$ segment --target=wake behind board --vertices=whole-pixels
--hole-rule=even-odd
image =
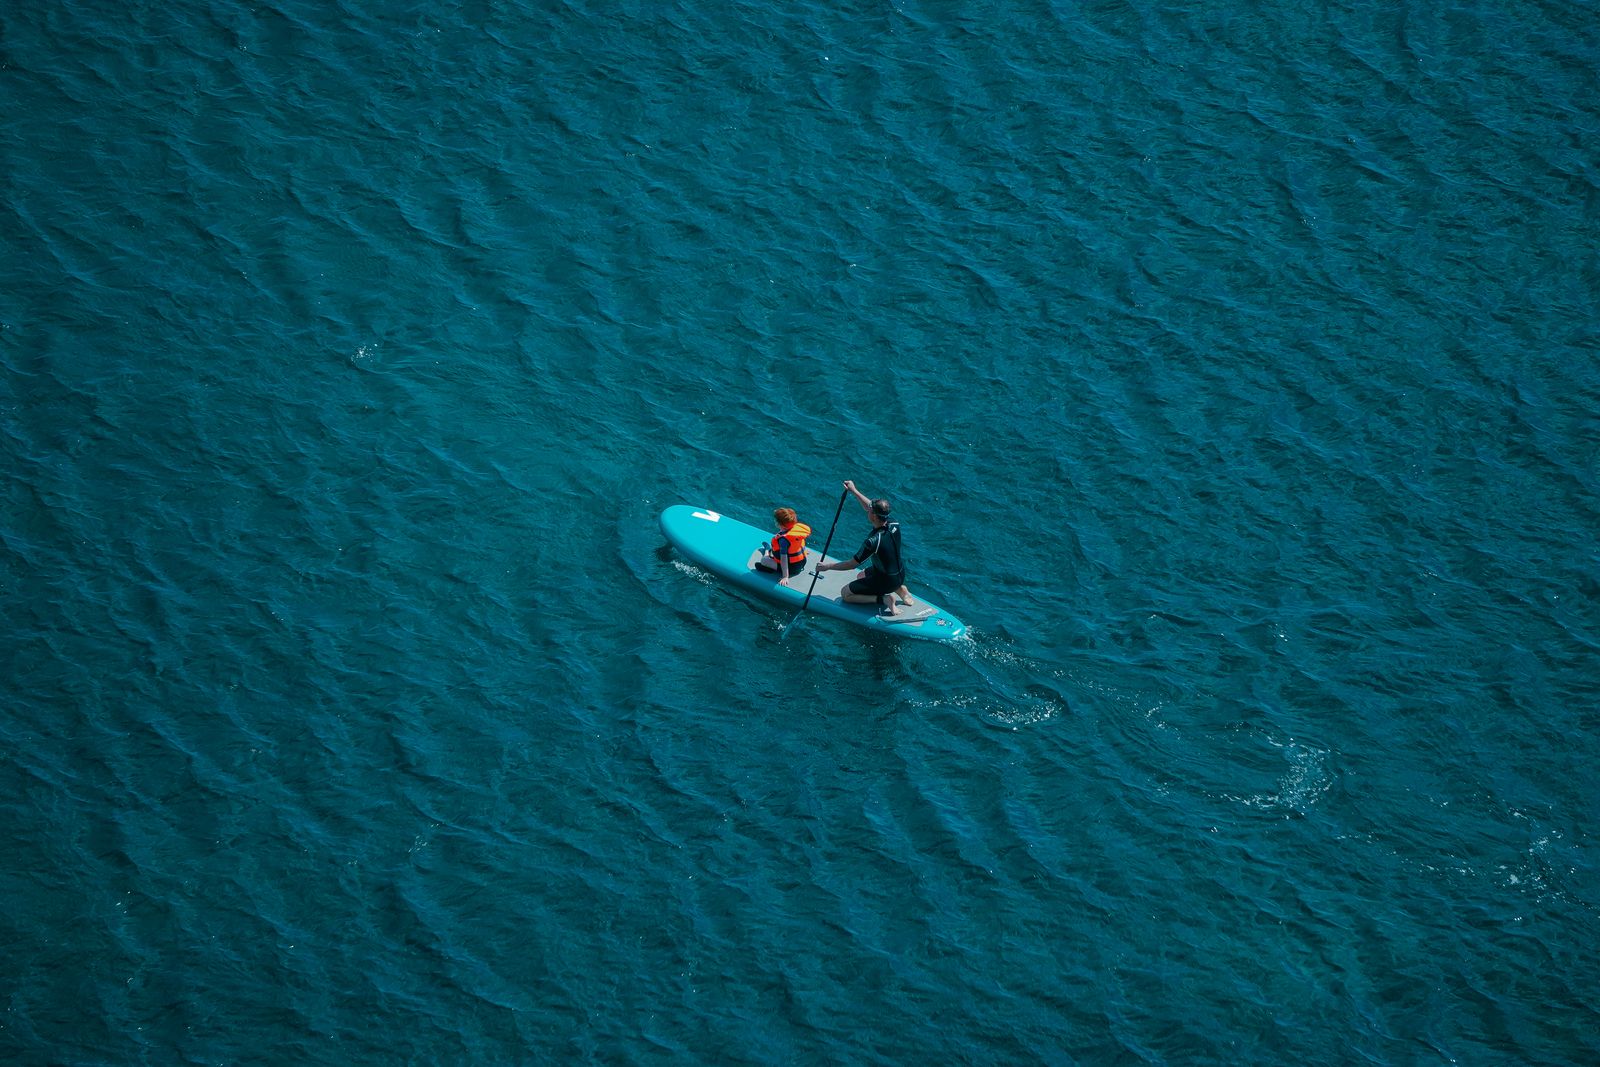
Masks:
[[[770,543],[772,533],[708,509],[677,505],[665,509],[659,521],[666,539],[689,560],[740,587],[797,612],[812,585],[815,562],[838,560],[836,556],[821,557],[820,545],[808,545],[808,562],[802,574],[791,576],[789,587],[781,586],[778,574],[755,569],[754,562],[762,545]],[[874,605],[845,603],[840,597],[857,572],[853,570],[826,571],[817,577],[807,611],[903,637],[931,640],[952,640],[966,633],[966,626],[960,620],[915,594],[917,604],[900,606],[898,616],[880,617]]]

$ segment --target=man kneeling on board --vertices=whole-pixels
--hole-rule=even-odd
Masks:
[[[805,541],[812,531],[808,525],[798,522],[796,513],[792,508],[780,507],[773,512],[778,531],[769,546],[763,546],[761,554],[755,561],[756,568],[767,571],[778,572],[781,576],[778,584],[788,586],[790,577],[801,573],[807,560]]]
[[[846,480],[843,484],[845,489],[854,495],[867,513],[873,528],[854,557],[850,560],[818,564],[816,571],[851,569],[870,561],[870,568],[847,586],[841,598],[849,603],[878,603],[881,616],[897,615],[896,600],[907,605],[914,603],[905,585],[905,571],[899,522],[890,518],[891,504],[885,499],[870,500],[858,490],[852,481]]]

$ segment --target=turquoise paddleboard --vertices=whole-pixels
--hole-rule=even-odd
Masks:
[[[754,565],[762,545],[769,544],[774,534],[708,509],[676,504],[662,512],[660,523],[667,540],[687,559],[738,586],[798,612],[813,582],[813,565],[820,560],[821,543],[808,544],[808,563],[802,575],[792,575],[789,588],[779,584],[778,574],[757,570]],[[840,599],[845,587],[858,575],[853,569],[823,572],[817,579],[806,610],[900,637],[947,641],[964,635],[966,624],[911,590],[917,604],[900,606],[898,616],[882,618],[872,604],[847,604]],[[812,533],[811,542],[818,542],[820,531]],[[824,560],[831,562],[841,557],[829,555]]]

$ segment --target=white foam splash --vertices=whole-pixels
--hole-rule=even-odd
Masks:
[[[693,565],[680,560],[672,560],[672,566],[703,584],[710,584],[715,580],[713,575]]]

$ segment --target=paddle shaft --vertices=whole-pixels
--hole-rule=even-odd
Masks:
[[[813,569],[813,580],[801,608],[801,615],[806,609],[820,574],[819,567],[826,559],[828,549],[831,545],[831,540],[838,523],[846,497],[849,495],[849,490],[842,491],[836,514],[817,565]]]

